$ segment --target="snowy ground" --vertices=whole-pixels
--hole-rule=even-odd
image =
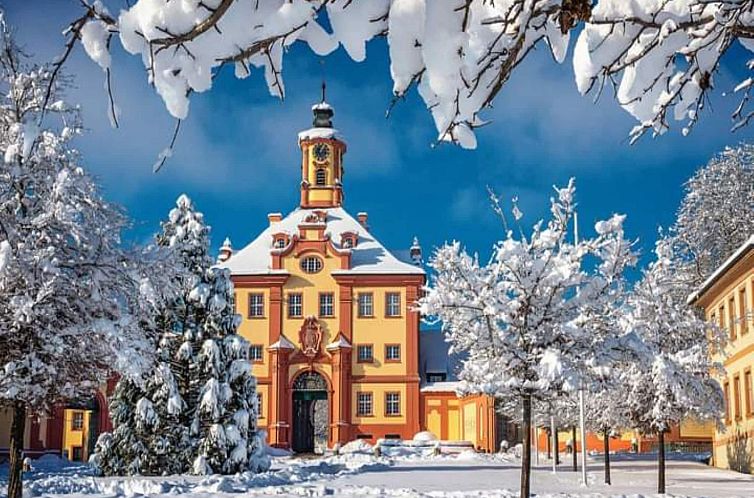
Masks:
[[[124,478],[96,478],[82,465],[60,465],[52,461],[39,463],[36,470],[26,476],[26,491],[29,496],[58,496],[96,498],[131,496],[202,498],[217,497],[235,498],[265,496],[288,497],[313,496],[334,496],[353,497],[376,496],[450,498],[470,496],[498,498],[517,497],[520,461],[511,455],[481,455],[463,454],[455,456],[421,457],[401,455],[377,458],[365,452],[336,457],[320,458],[276,458],[271,472],[258,475],[213,476],[208,478],[183,476]],[[590,488],[580,486],[580,473],[571,472],[568,457],[555,475],[543,458],[533,474],[532,491],[541,498],[581,496],[593,498],[630,495],[634,498],[653,496],[656,483],[656,463],[648,457],[632,458],[614,458],[612,487],[602,484],[601,459],[590,460]],[[704,497],[754,497],[754,476],[719,470],[691,460],[668,461],[668,491],[675,496]],[[0,496],[5,494],[7,466],[0,466]]]

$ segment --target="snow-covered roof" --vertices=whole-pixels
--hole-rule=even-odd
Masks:
[[[322,138],[327,139],[342,139],[341,135],[337,129],[328,127],[315,127],[299,132],[298,137],[299,143],[303,140],[310,139]]]
[[[295,345],[283,335],[280,335],[279,340],[274,343],[270,345],[268,349],[274,350],[283,349],[295,349]]]
[[[420,389],[421,392],[457,392],[460,385],[460,381],[447,381],[443,382],[437,382],[425,383]]]
[[[282,232],[292,236],[298,233],[298,225],[302,224],[307,216],[316,211],[326,213],[326,235],[329,235],[333,244],[338,250],[351,250],[351,270],[335,270],[332,274],[425,274],[424,270],[412,264],[402,261],[385,248],[380,242],[343,208],[338,208],[296,209],[280,221],[273,223],[248,245],[234,254],[225,262],[217,265],[221,268],[227,268],[235,275],[252,275],[285,274],[284,270],[271,270],[271,257],[270,252],[273,248],[273,234]],[[350,232],[358,234],[358,242],[355,248],[348,249],[341,247],[341,234]]]
[[[339,349],[337,348],[349,349],[353,347],[344,336],[341,332],[335,341],[332,342],[326,346],[326,350]]]
[[[697,300],[726,272],[747,253],[749,250],[754,249],[754,234],[753,234],[721,265],[706,279],[702,285],[687,298],[687,303],[691,303]]]

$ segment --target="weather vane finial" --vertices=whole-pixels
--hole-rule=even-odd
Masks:
[[[324,70],[325,62],[323,59],[320,59],[321,71],[322,82],[321,86],[322,90],[322,95],[321,102],[325,103],[326,99],[326,83]]]

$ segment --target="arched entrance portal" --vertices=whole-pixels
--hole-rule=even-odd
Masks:
[[[301,453],[322,453],[327,446],[329,423],[329,410],[327,382],[322,375],[314,371],[308,371],[299,375],[294,381],[292,390],[293,402],[293,422],[292,445],[293,451]]]

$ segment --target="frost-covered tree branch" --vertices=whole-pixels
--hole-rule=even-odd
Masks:
[[[700,118],[722,58],[736,41],[754,51],[754,0],[598,0],[452,0],[433,2],[425,0],[207,0],[195,1],[139,0],[116,16],[109,13],[101,1],[81,0],[85,13],[71,24],[61,65],[79,39],[90,57],[105,70],[110,113],[114,126],[119,118],[111,87],[111,41],[116,38],[127,52],[141,57],[148,78],[172,115],[180,121],[188,116],[190,94],[209,90],[220,67],[234,64],[236,77],[246,78],[259,68],[273,96],[284,98],[283,59],[288,47],[300,40],[321,57],[342,46],[355,62],[366,59],[366,43],[377,36],[387,36],[394,96],[391,106],[415,86],[433,118],[440,141],[451,141],[468,148],[476,147],[474,129],[486,123],[482,112],[493,104],[496,97],[531,51],[544,43],[558,63],[566,61],[571,31],[584,22],[574,49],[573,64],[578,89],[583,94],[593,91],[598,99],[606,85],[613,86],[616,102],[640,122],[630,133],[633,142],[650,130],[655,134],[665,133],[673,121],[682,121],[685,135]],[[733,115],[734,129],[749,124],[754,114],[747,106],[753,78],[746,78],[734,89],[743,96]]]
[[[599,0],[576,45],[574,57],[574,67],[579,91],[586,93],[595,88],[598,97],[606,83],[613,85],[618,103],[638,120],[639,124],[630,133],[633,142],[650,130],[655,134],[661,134],[670,128],[670,121],[684,121],[684,135],[697,122],[714,84],[714,76],[725,53],[737,41],[750,51],[754,46],[751,41],[754,31],[753,2],[749,0],[718,1],[700,0],[677,0],[626,2],[619,0]],[[754,114],[746,108],[753,79],[747,78],[734,89],[744,95],[733,116],[735,129],[747,124]]]

